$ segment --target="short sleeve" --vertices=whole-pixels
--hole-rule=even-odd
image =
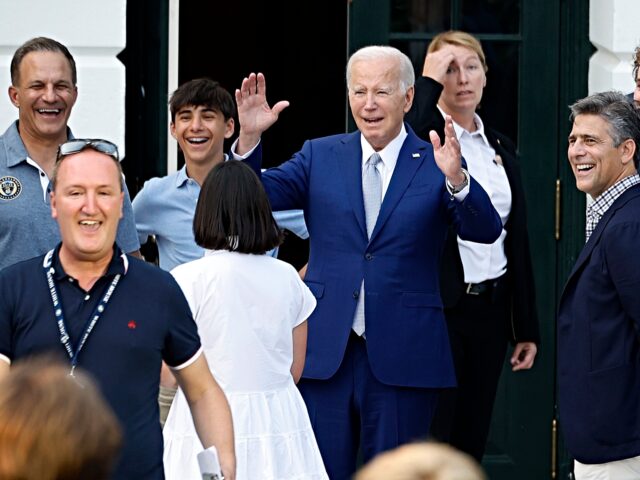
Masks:
[[[151,227],[150,219],[152,215],[150,214],[151,206],[149,203],[149,181],[147,181],[136,195],[132,202],[132,207],[135,220],[135,226],[140,244],[143,244],[147,242],[149,236],[154,234]]]
[[[307,320],[314,310],[317,304],[317,300],[310,290],[300,278],[294,269],[294,273],[300,306],[298,312],[297,318],[294,319],[293,327],[295,327]]]
[[[139,250],[140,246],[136,229],[133,210],[128,190],[125,183],[124,188],[124,195],[123,216],[120,220],[118,227],[116,242],[123,252],[130,253]]]
[[[201,349],[201,345],[196,323],[193,319],[189,305],[179,286],[171,276],[169,276],[169,284],[167,304],[169,307],[168,315],[169,329],[165,344],[165,348],[163,352],[163,360],[171,367],[181,367],[186,363],[196,358]]]

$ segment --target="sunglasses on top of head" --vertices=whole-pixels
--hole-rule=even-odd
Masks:
[[[59,161],[62,157],[78,153],[88,148],[92,149],[110,156],[115,160],[119,162],[119,156],[117,146],[113,143],[109,141],[101,139],[72,139],[58,146],[57,159]]]

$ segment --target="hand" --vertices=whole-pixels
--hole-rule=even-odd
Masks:
[[[454,61],[455,57],[450,48],[445,47],[437,51],[427,54],[423,67],[422,76],[429,77],[442,84],[444,83],[446,73],[451,63]]]
[[[465,180],[465,176],[462,171],[461,154],[460,145],[457,139],[451,118],[448,114],[445,119],[445,127],[444,131],[445,137],[445,144],[441,145],[440,139],[437,133],[433,129],[429,133],[430,138],[434,151],[434,155],[436,163],[439,168],[453,186],[459,185]]]
[[[220,468],[223,476],[225,480],[235,480],[236,476],[236,464],[235,457],[231,458],[225,458],[219,457],[220,464]]]
[[[255,146],[258,142],[262,133],[277,121],[279,114],[289,105],[289,101],[281,101],[270,107],[266,99],[266,82],[263,73],[252,73],[243,79],[240,89],[235,89],[235,96],[238,112],[238,118],[240,125],[239,139],[236,153],[242,155]]]
[[[512,371],[526,370],[532,368],[537,352],[537,347],[535,343],[531,342],[520,342],[515,345],[514,351],[511,357],[510,362],[512,366]]]

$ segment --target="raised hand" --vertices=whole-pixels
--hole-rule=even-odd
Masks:
[[[450,184],[455,186],[460,184],[465,180],[465,176],[462,171],[461,154],[460,145],[457,138],[451,117],[448,114],[445,119],[445,127],[444,131],[445,137],[445,142],[442,146],[438,134],[433,130],[429,132],[430,139],[434,149],[434,155],[437,166],[448,179]]]
[[[445,76],[450,65],[454,61],[455,57],[451,49],[445,46],[441,49],[427,54],[424,62],[422,75],[425,77],[429,77],[440,83],[444,83]]]
[[[235,96],[238,112],[238,118],[240,125],[239,138],[236,153],[242,155],[254,147],[258,142],[262,133],[277,121],[279,114],[289,105],[289,101],[281,101],[270,107],[266,99],[266,82],[263,73],[252,73],[243,79],[240,89],[235,89]]]

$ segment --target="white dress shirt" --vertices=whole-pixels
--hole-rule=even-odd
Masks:
[[[510,213],[512,198],[510,187],[504,167],[486,138],[483,124],[477,113],[474,119],[476,127],[475,132],[469,132],[454,121],[453,125],[461,147],[461,152],[467,163],[468,170],[471,176],[483,187],[500,217],[503,225],[507,222]],[[478,283],[499,277],[507,271],[507,260],[504,249],[504,244],[507,233],[503,228],[499,238],[493,244],[484,244],[457,239],[464,272],[464,282],[469,283]]]

